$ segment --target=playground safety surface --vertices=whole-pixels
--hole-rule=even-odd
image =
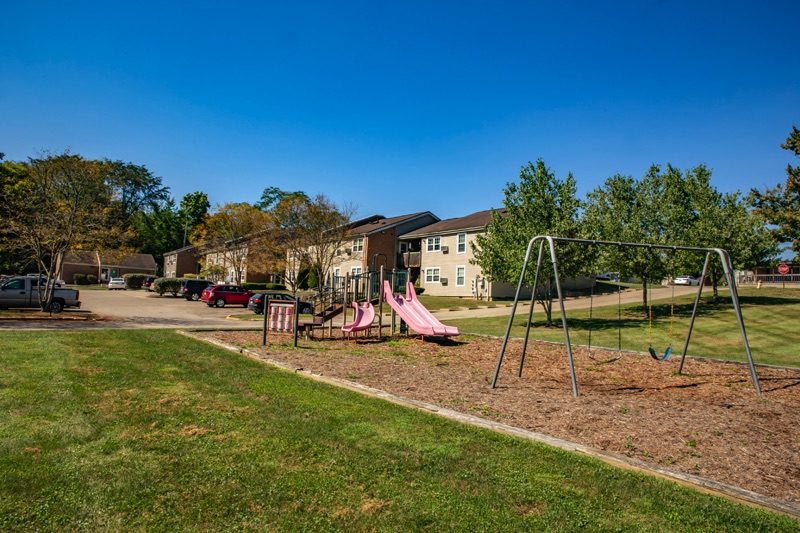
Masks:
[[[256,354],[316,374],[354,382],[389,393],[520,428],[752,491],[796,506],[800,505],[800,370],[757,366],[763,394],[757,395],[746,365],[701,359],[686,359],[683,376],[677,374],[679,358],[660,363],[645,354],[625,354],[620,361],[603,365],[589,358],[584,348],[573,347],[580,397],[573,397],[565,348],[561,345],[532,342],[529,346],[522,378],[517,377],[522,342],[510,340],[496,390],[490,387],[502,341],[494,338],[464,336],[437,342],[420,342],[419,338],[336,340],[302,340],[299,349],[285,349],[289,337],[272,335],[262,348],[260,331],[217,331],[198,334],[236,346],[244,346]],[[593,358],[603,359],[604,354],[593,348]]]

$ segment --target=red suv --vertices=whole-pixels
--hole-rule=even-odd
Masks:
[[[247,308],[250,298],[254,293],[239,286],[233,285],[214,285],[206,288],[202,293],[201,300],[205,302],[210,306],[215,306],[221,308],[229,304],[237,304]]]

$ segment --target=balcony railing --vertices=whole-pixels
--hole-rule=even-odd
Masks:
[[[405,253],[398,253],[397,260],[397,269],[417,268],[421,267],[421,252],[409,252]]]

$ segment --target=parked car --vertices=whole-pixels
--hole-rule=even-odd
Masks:
[[[241,305],[247,307],[250,299],[254,293],[240,286],[234,285],[214,285],[206,288],[202,293],[201,300],[205,302],[210,306],[214,306],[220,308],[230,304],[237,305]]]
[[[0,309],[15,308],[32,308],[39,307],[39,293],[42,288],[39,279],[26,276],[16,276],[5,279],[0,285]],[[80,308],[79,291],[71,289],[53,287],[49,310],[57,314],[67,307],[75,307]]]
[[[144,281],[141,287],[149,291],[153,291],[153,284],[157,278],[158,277],[152,276],[148,276]]]
[[[699,281],[692,276],[679,276],[675,278],[673,283],[676,285],[682,285],[695,286],[699,285]]]
[[[203,279],[187,279],[182,282],[180,293],[188,300],[195,301],[199,301],[205,288],[209,287],[212,283]]]
[[[290,294],[280,293],[256,293],[251,297],[247,307],[256,314],[262,314],[264,310],[265,301],[271,300],[294,301],[294,299]],[[313,304],[309,302],[303,301],[298,299],[298,314],[313,314]]]
[[[127,290],[127,284],[124,279],[125,278],[119,277],[111,277],[108,283],[108,290]]]

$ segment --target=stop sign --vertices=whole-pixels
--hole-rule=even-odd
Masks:
[[[780,264],[778,268],[778,272],[783,275],[788,274],[790,270],[789,266],[786,264]]]

